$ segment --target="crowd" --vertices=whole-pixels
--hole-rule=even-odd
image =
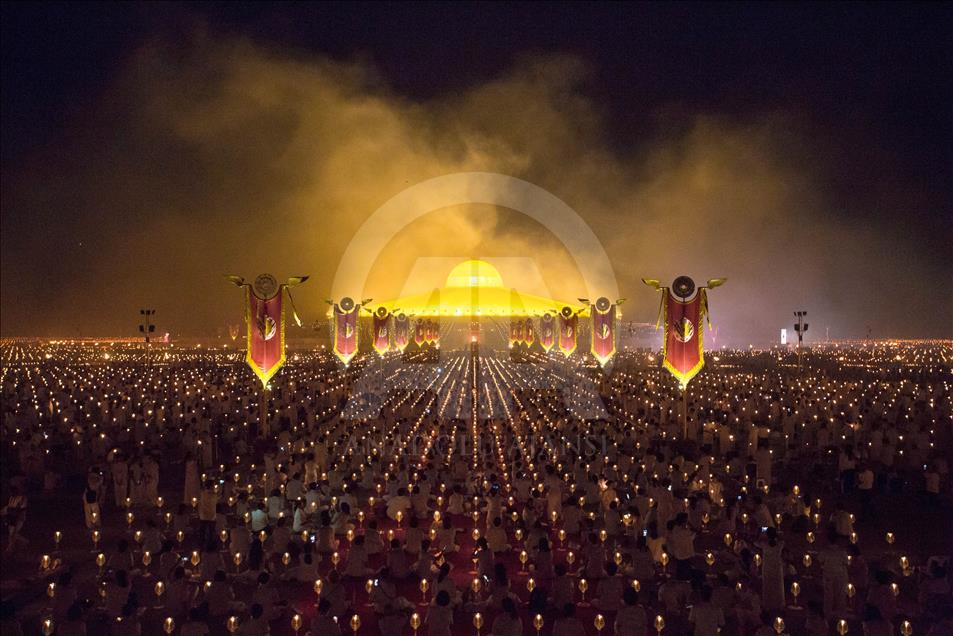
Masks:
[[[753,351],[718,351],[684,394],[648,352],[623,353],[604,371],[585,359],[531,353],[514,362],[505,354],[444,353],[436,363],[365,354],[345,369],[321,352],[295,354],[264,395],[235,351],[196,348],[150,352],[123,347],[7,343],[3,348],[2,429],[4,550],[2,634],[370,634],[617,635],[953,634],[951,487],[951,344],[945,343],[834,347],[805,356],[800,371],[788,355]]]

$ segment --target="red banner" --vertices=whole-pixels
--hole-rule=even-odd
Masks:
[[[532,345],[535,339],[535,332],[531,318],[527,318],[525,322],[524,331],[523,330],[524,341],[528,347]]]
[[[414,340],[417,346],[420,347],[424,344],[426,339],[425,330],[425,326],[422,320],[415,320],[415,325]]]
[[[383,356],[390,348],[390,315],[385,308],[379,308],[374,314],[372,319],[373,335],[372,345],[376,352]]]
[[[663,341],[663,366],[671,372],[683,387],[704,367],[702,327],[706,309],[706,290],[701,288],[692,300],[680,300],[669,288],[662,288],[665,295],[664,308],[664,321],[665,335]]]
[[[350,298],[343,298],[340,304],[335,304],[333,308],[332,333],[333,352],[346,366],[358,352],[358,328],[359,306],[354,304]]]
[[[278,293],[267,299],[258,298],[249,284],[246,288],[247,362],[265,386],[285,361],[285,328],[283,308],[283,286],[278,287]]]
[[[540,320],[539,335],[539,342],[546,354],[552,349],[555,344],[555,322],[552,314],[547,313],[542,316]]]
[[[616,352],[616,305],[604,297],[600,297],[590,308],[591,314],[591,352],[601,365],[605,365]]]
[[[568,358],[576,349],[577,345],[578,316],[573,314],[567,316],[563,314],[560,317],[559,338],[558,345],[561,352]]]
[[[394,316],[394,344],[398,351],[403,353],[409,343],[409,336],[410,322],[405,314],[401,313]]]

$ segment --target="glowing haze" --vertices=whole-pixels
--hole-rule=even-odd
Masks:
[[[807,116],[781,109],[729,117],[676,110],[656,114],[662,124],[628,145],[609,139],[608,113],[585,90],[592,68],[573,56],[527,55],[493,79],[420,100],[395,93],[371,63],[285,55],[239,39],[198,34],[188,44],[154,39],[140,47],[99,97],[95,115],[71,123],[71,133],[55,148],[41,148],[4,174],[3,219],[24,231],[2,233],[2,335],[129,335],[136,327],[139,307],[156,307],[160,330],[182,335],[214,335],[240,319],[240,295],[221,275],[312,275],[294,296],[305,321],[321,318],[338,260],[359,225],[391,196],[424,179],[455,172],[488,171],[520,177],[557,195],[586,219],[610,255],[630,320],[654,321],[658,295],[638,281],[643,275],[668,281],[678,274],[729,279],[710,299],[721,343],[767,342],[789,323],[794,309],[808,309],[814,337],[863,337],[869,324],[876,337],[953,336],[953,300],[948,289],[929,281],[949,281],[950,252],[923,250],[918,236],[905,233],[904,214],[920,204],[909,186],[878,187],[878,204],[897,208],[893,217],[834,214],[845,203],[831,196],[827,175],[835,158]],[[415,222],[376,255],[369,288],[353,293],[391,299],[400,295],[418,258],[532,257],[553,297],[573,299],[585,291],[566,251],[543,226],[516,211],[475,205],[439,210]]]

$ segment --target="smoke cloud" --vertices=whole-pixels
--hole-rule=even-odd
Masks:
[[[313,276],[295,295],[298,310],[308,321],[322,317],[340,255],[361,223],[384,202],[412,184],[451,172],[499,172],[529,181],[559,196],[588,222],[609,253],[624,298],[625,320],[654,322],[658,298],[639,278],[728,277],[728,283],[711,294],[712,315],[720,329],[719,344],[765,343],[790,323],[793,309],[808,309],[814,337],[863,337],[868,324],[876,337],[952,336],[953,296],[934,281],[949,278],[949,252],[924,250],[919,237],[905,234],[902,216],[919,201],[901,185],[873,187],[878,205],[896,206],[895,224],[842,214],[828,177],[839,159],[808,119],[795,112],[775,111],[733,116],[673,109],[656,113],[653,128],[632,139],[612,138],[610,117],[586,91],[591,69],[574,57],[526,56],[492,81],[420,101],[395,93],[368,62],[284,56],[242,39],[223,39],[200,33],[187,43],[153,40],[137,50],[90,115],[70,123],[67,143],[39,151],[4,180],[2,253],[3,335],[133,335],[140,307],[156,307],[159,330],[187,336],[220,333],[240,319],[241,295],[221,278],[224,273]],[[474,204],[438,210],[411,224],[377,255],[368,289],[354,291],[381,299],[398,295],[418,257],[533,257],[554,297],[572,299],[586,292],[566,249],[541,225],[516,211]]]

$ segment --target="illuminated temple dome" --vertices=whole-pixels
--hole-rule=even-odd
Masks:
[[[434,289],[428,293],[413,295],[387,301],[369,303],[369,308],[373,310],[381,306],[390,311],[397,311],[413,316],[492,316],[496,317],[519,316],[540,316],[547,312],[557,313],[566,305],[587,315],[588,309],[577,302],[568,302],[524,293],[504,285],[503,279],[496,267],[483,260],[468,260],[455,265],[448,275],[444,287]]]
[[[463,287],[503,287],[503,280],[499,272],[493,265],[481,260],[470,259],[461,263],[452,269],[446,280],[446,287],[450,288]]]

